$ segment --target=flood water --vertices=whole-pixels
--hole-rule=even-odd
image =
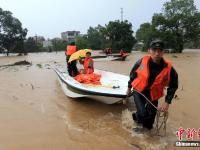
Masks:
[[[30,54],[27,56],[20,56],[0,57],[0,66],[7,64],[11,64],[18,61],[27,60],[33,64],[30,66],[22,66],[0,67],[0,129],[0,150],[20,150],[24,149],[33,150],[141,150],[146,149],[150,150],[171,149],[180,149],[173,146],[177,140],[176,132],[180,127],[187,128],[193,128],[198,129],[200,124],[199,109],[200,103],[199,99],[200,93],[200,71],[198,66],[200,65],[200,52],[187,52],[180,54],[166,54],[166,58],[172,61],[175,68],[179,75],[179,88],[177,91],[177,98],[173,100],[172,104],[170,105],[169,116],[167,123],[167,134],[165,137],[144,135],[134,135],[131,130],[134,125],[132,120],[130,111],[127,110],[127,106],[122,104],[107,105],[90,99],[85,98],[71,99],[65,95],[60,86],[53,68],[66,66],[64,52],[54,53],[44,53]],[[118,73],[128,75],[133,65],[141,56],[145,55],[145,53],[135,52],[130,55],[126,61],[101,61],[95,62],[95,68],[112,71]]]

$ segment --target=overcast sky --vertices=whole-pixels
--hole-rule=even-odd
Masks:
[[[141,23],[147,22],[151,22],[151,19],[154,13],[158,13],[162,11],[163,5],[167,0],[0,0],[0,7],[4,10],[8,10],[12,12],[14,17],[18,18],[22,23],[23,27],[28,29],[28,36],[40,35],[48,38],[61,37],[60,33],[66,31],[75,30],[79,31],[83,34],[87,33],[89,26],[95,27],[99,24],[103,26],[109,22],[109,21],[120,20],[121,18],[120,8],[123,8],[123,18],[127,20],[132,23],[134,33],[139,27]],[[195,4],[199,11],[200,5],[200,0],[195,0]]]

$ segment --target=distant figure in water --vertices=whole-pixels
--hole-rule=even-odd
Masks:
[[[122,58],[122,62],[123,60],[124,62],[127,55],[127,53],[122,49],[121,48],[120,54]]]
[[[86,55],[86,56],[83,61],[81,58],[80,63],[83,64],[84,68],[85,69],[81,69],[80,72],[81,73],[86,74],[90,74],[94,72],[94,62],[92,58],[91,57],[91,52],[87,52]]]
[[[158,39],[151,42],[148,51],[150,55],[145,56],[136,62],[132,69],[130,73],[130,79],[128,83],[127,96],[131,96],[131,93],[134,98],[135,103],[137,111],[132,114],[133,120],[137,123],[141,124],[143,128],[136,127],[132,130],[136,133],[140,133],[144,131],[148,131],[152,129],[155,117],[157,113],[157,109],[163,112],[167,112],[175,93],[178,87],[178,75],[171,63],[163,58],[164,50],[164,43]],[[165,101],[158,108],[158,101],[164,94],[164,90],[167,86],[167,93],[165,97]],[[147,101],[145,97],[149,99],[152,104]],[[144,96],[140,95],[141,92]],[[133,92],[130,90],[133,89]]]
[[[67,68],[69,75],[73,77],[79,74],[78,69],[76,65],[76,60],[74,60],[70,62],[68,62],[71,55],[76,52],[77,48],[75,45],[75,42],[71,42],[70,45],[69,44],[66,48],[65,56],[66,55]]]
[[[112,48],[106,48],[105,51],[106,55],[108,55],[112,54]]]

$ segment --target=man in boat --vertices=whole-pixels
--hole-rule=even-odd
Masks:
[[[133,119],[137,124],[141,124],[142,128],[137,127],[132,130],[138,134],[144,131],[148,131],[152,129],[157,110],[164,112],[167,112],[175,93],[178,87],[178,75],[171,63],[163,58],[164,50],[164,43],[158,39],[151,42],[148,51],[150,55],[145,56],[136,62],[132,69],[130,73],[130,79],[128,83],[127,96],[133,95],[136,108],[136,112],[132,114]],[[165,101],[158,107],[158,100],[164,95],[163,92],[166,86],[167,88],[167,93],[165,97]],[[133,88],[133,93],[132,91]]]
[[[92,58],[91,57],[91,52],[86,52],[86,56],[83,61],[81,58],[80,63],[83,64],[84,68],[85,69],[81,69],[80,72],[81,73],[86,74],[90,74],[94,72],[94,62]]]
[[[66,57],[67,67],[69,75],[74,77],[75,76],[78,74],[79,74],[76,64],[76,60],[74,60],[70,62],[68,62],[71,55],[76,52],[77,48],[75,45],[75,42],[71,42],[70,45],[67,46],[66,49],[65,53]]]

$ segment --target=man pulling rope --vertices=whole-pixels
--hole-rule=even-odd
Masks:
[[[152,130],[154,122],[156,116],[157,112],[166,112],[164,116],[165,116],[165,121],[167,117],[167,112],[170,104],[178,87],[178,74],[172,66],[170,62],[166,61],[163,57],[164,51],[164,43],[158,39],[151,42],[148,51],[150,55],[145,56],[136,62],[132,69],[130,73],[130,79],[128,83],[127,97],[133,96],[137,111],[132,114],[133,120],[138,123],[142,124],[143,129],[148,130]],[[158,101],[164,94],[164,90],[167,86],[167,93],[165,97],[165,101],[158,107]],[[141,129],[136,127],[132,130],[137,133],[140,133]],[[132,92],[132,89],[136,91],[138,92]],[[166,120],[165,122],[165,126],[166,126]]]

